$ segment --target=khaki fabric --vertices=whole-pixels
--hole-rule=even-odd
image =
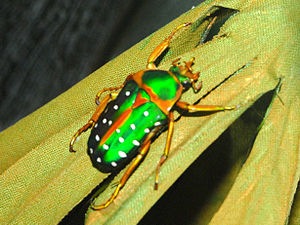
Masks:
[[[179,25],[185,22],[193,22],[192,26],[177,33],[159,68],[168,69],[172,60],[180,56],[183,61],[195,57],[194,71],[200,71],[204,86],[200,93],[196,95],[190,91],[184,97],[185,101],[192,103],[209,92],[211,93],[201,100],[201,104],[242,105],[238,110],[199,117],[182,117],[176,124],[169,158],[160,171],[160,184],[158,192],[153,190],[155,170],[166,140],[166,133],[162,134],[152,145],[149,153],[144,161],[131,177],[115,202],[105,211],[97,212],[89,210],[86,220],[87,224],[136,224],[151,207],[201,153],[234,121],[263,94],[274,89],[281,79],[281,88],[278,94],[273,100],[247,160],[240,170],[228,195],[215,211],[214,215],[205,222],[199,218],[198,224],[287,224],[299,176],[299,135],[300,113],[299,14],[300,3],[296,0],[282,1],[277,0],[253,1],[244,1],[222,0],[224,1],[207,1],[181,16],[102,67],[58,97],[0,134],[0,224],[56,224],[97,185],[108,176],[94,169],[86,153],[86,145],[89,132],[84,133],[75,145],[77,153],[71,154],[68,150],[69,141],[76,130],[88,121],[95,109],[94,98],[96,93],[104,87],[111,87],[120,85],[128,75],[145,68],[147,58],[153,49]],[[198,46],[205,24],[205,20],[214,5],[239,11],[223,25],[214,40]],[[111,195],[113,188],[108,188],[97,198],[97,203],[101,203]],[[296,224],[297,210],[293,210],[296,214],[291,217],[291,221]],[[123,172],[114,179],[113,183],[119,180]]]

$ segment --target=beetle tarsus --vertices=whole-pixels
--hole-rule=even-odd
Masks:
[[[158,188],[159,178],[159,174],[160,168],[165,161],[166,161],[167,157],[168,152],[167,154],[163,154],[158,164],[156,171],[155,183],[154,188],[156,191]]]
[[[155,182],[154,189],[154,190],[158,190],[158,183]]]
[[[233,110],[239,108],[239,106],[230,106],[228,107],[224,107],[224,110]]]

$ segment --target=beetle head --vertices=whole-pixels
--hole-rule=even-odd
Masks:
[[[170,71],[174,73],[176,75],[180,82],[183,86],[185,91],[192,87],[192,88],[195,93],[199,92],[202,86],[202,82],[200,82],[197,86],[196,83],[198,80],[200,72],[194,73],[193,74],[192,67],[193,61],[196,59],[193,57],[187,62],[184,61],[184,65],[181,65],[179,61],[180,60],[179,58],[173,61],[172,64],[173,65],[170,69]]]

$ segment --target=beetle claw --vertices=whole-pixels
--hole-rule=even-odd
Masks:
[[[72,148],[70,146],[69,151],[70,152],[75,153],[76,151]]]

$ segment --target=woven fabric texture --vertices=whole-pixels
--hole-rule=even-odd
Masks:
[[[167,70],[172,60],[180,57],[182,61],[195,57],[194,71],[200,71],[204,89],[197,95],[189,91],[184,97],[185,101],[193,103],[210,91],[209,95],[202,100],[200,104],[223,105],[241,105],[241,109],[199,117],[182,117],[175,125],[170,157],[161,170],[159,191],[153,191],[155,170],[166,140],[166,133],[162,134],[152,145],[149,153],[144,161],[132,176],[114,203],[106,210],[99,212],[89,211],[86,220],[86,224],[136,224],[142,217],[198,156],[234,121],[263,94],[274,89],[281,79],[282,83],[279,96],[274,98],[246,162],[237,172],[234,183],[225,199],[214,210],[210,218],[202,214],[196,224],[287,224],[299,176],[299,126],[300,122],[299,81],[299,2],[274,0],[256,1],[244,1],[224,0],[222,1],[207,1],[176,19],[102,67],[61,95],[0,134],[0,224],[56,224],[97,185],[108,176],[94,169],[86,153],[86,145],[89,132],[84,133],[75,146],[77,153],[72,155],[68,150],[69,141],[76,130],[86,123],[95,110],[94,97],[101,88],[119,86],[129,74],[145,69],[147,58],[154,48],[179,25],[185,22],[193,22],[192,26],[181,31],[175,36],[159,67]],[[204,44],[199,44],[210,15],[228,8],[235,11],[212,40]],[[96,203],[101,203],[109,197],[113,189],[108,188],[100,196]],[[122,173],[112,182],[117,182]]]

